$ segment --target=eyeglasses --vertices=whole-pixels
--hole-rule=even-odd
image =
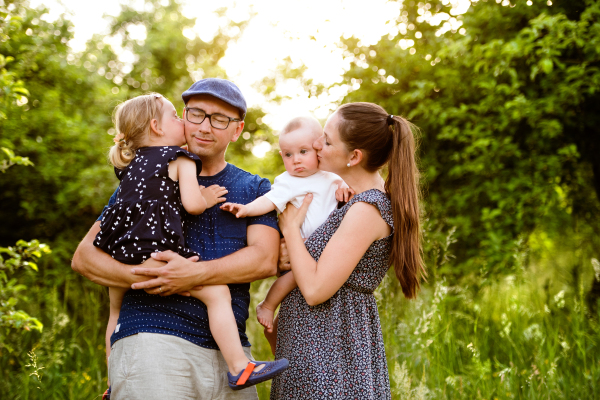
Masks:
[[[231,121],[237,122],[242,120],[238,118],[231,118],[221,114],[207,114],[203,109],[185,107],[186,114],[186,120],[194,124],[201,124],[208,116],[211,126],[214,128],[222,130],[227,129]]]

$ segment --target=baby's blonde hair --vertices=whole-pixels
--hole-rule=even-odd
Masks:
[[[286,134],[296,130],[302,127],[305,127],[311,130],[317,136],[321,136],[323,133],[323,129],[321,125],[317,119],[311,116],[307,115],[308,116],[302,116],[296,117],[290,120],[279,133],[279,137],[280,139]]]
[[[145,138],[150,134],[151,126],[151,120],[155,119],[161,122],[162,100],[163,96],[157,93],[150,93],[145,95],[141,95],[123,102],[116,107],[113,113],[113,120],[116,131],[115,138],[115,145],[112,146],[109,153],[110,162],[117,168],[122,169],[128,166],[130,162],[134,159],[136,150],[142,147]]]

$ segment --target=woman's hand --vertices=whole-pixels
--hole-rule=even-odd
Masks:
[[[279,226],[284,236],[287,236],[286,232],[291,232],[291,230],[299,230],[303,223],[305,219],[308,207],[312,201],[313,195],[310,193],[306,195],[300,208],[297,208],[290,203],[288,203],[284,212],[279,215]]]

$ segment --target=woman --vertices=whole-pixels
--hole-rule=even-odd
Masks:
[[[324,128],[325,134],[312,145],[318,151],[319,169],[339,174],[356,194],[347,204],[333,213],[304,243],[299,233],[311,196],[307,196],[301,208],[288,207],[280,217],[280,226],[286,241],[292,269],[298,286],[282,303],[278,317],[276,358],[286,357],[290,363],[290,369],[273,381],[271,399],[355,399],[390,399],[391,395],[385,352],[377,308],[373,294],[392,263],[406,298],[414,298],[420,286],[420,280],[425,274],[420,245],[418,172],[415,157],[415,145],[410,123],[401,117],[388,115],[383,108],[371,103],[352,103],[341,106],[328,120]],[[387,164],[389,173],[385,184],[378,171]]]

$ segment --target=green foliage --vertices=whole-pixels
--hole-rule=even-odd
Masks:
[[[473,2],[466,14],[455,17],[465,31],[439,33],[440,26],[431,26],[424,16],[442,15],[451,19],[451,4],[446,1],[432,1],[427,3],[405,2],[397,25],[406,32],[385,38],[367,49],[351,38],[341,43],[352,63],[343,83],[355,88],[344,101],[370,101],[381,105],[390,113],[406,116],[421,128],[421,162],[429,217],[447,227],[457,226],[455,253],[458,264],[442,268],[438,273],[450,276],[477,275],[480,279],[514,271],[515,264],[511,255],[526,244],[529,233],[557,207],[590,225],[597,226],[599,211],[600,166],[595,155],[600,145],[596,107],[600,88],[599,51],[600,7],[597,2],[555,2],[551,7],[538,0],[529,6],[522,0],[505,7],[492,1]],[[416,43],[409,49],[409,39]]]
[[[10,353],[15,350],[11,344],[13,338],[23,330],[28,331],[32,330],[42,331],[43,325],[37,318],[32,317],[26,312],[16,308],[19,300],[29,301],[25,293],[27,286],[19,282],[15,275],[20,270],[38,271],[37,260],[43,255],[51,252],[48,246],[36,240],[28,242],[19,239],[15,246],[5,247],[0,247],[0,351],[5,350]]]
[[[569,240],[536,230],[533,235],[537,244],[541,235],[546,247],[541,248],[536,244],[535,255],[513,254],[519,265],[518,272],[488,285],[477,293],[465,285],[450,285],[443,279],[427,287],[416,301],[409,302],[402,297],[398,283],[391,272],[376,293],[382,323],[394,398],[405,399],[496,399],[597,398],[600,393],[600,327],[597,314],[591,314],[581,296],[582,288],[596,279],[589,258],[580,265],[571,265],[579,258],[577,244],[585,235],[571,231]],[[572,271],[577,269],[583,279],[576,279]],[[528,270],[523,263],[525,259],[529,260]]]
[[[0,165],[0,172],[4,173],[9,168],[14,165],[33,166],[34,164],[26,157],[19,156],[15,154],[12,150],[4,147],[0,148],[9,159],[3,159]]]

